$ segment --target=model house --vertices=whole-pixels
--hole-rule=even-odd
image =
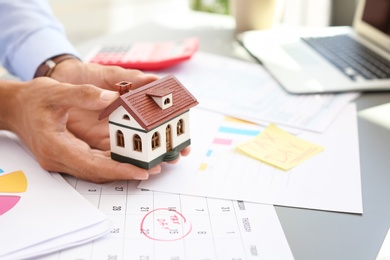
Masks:
[[[173,75],[170,75],[136,89],[128,91],[131,86],[130,82],[120,82],[116,85],[119,85],[121,96],[116,100],[101,113],[99,120],[108,117],[109,121],[109,127],[111,151],[111,158],[118,161],[132,164],[147,169],[151,168],[163,161],[169,161],[177,158],[181,150],[190,144],[189,117],[189,110],[198,104],[197,100],[191,94]]]

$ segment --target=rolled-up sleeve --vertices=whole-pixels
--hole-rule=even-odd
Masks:
[[[23,80],[28,80],[32,79],[39,65],[46,60],[54,56],[61,54],[72,54],[79,57],[79,55],[67,38],[63,26],[53,15],[49,4],[47,0],[18,0],[14,1],[6,0],[0,0],[0,59],[2,66],[12,74]]]

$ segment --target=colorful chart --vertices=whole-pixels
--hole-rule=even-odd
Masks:
[[[225,155],[221,156],[220,154],[225,154],[226,151],[234,149],[238,144],[248,140],[260,134],[262,128],[252,123],[245,121],[226,116],[213,139],[210,147],[207,151],[204,159],[201,163],[198,169],[200,173],[204,173],[208,171],[213,172],[217,168],[227,164],[224,158],[229,158],[234,162],[234,157],[225,157]]]
[[[0,216],[4,214],[13,208],[19,201],[21,197],[18,195],[3,194],[6,193],[22,193],[26,191],[28,186],[26,177],[22,170],[0,175]]]

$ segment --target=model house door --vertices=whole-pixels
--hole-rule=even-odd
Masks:
[[[172,150],[172,138],[171,127],[169,124],[166,128],[166,151],[168,151]]]

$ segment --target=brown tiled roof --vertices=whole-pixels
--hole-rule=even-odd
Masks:
[[[165,77],[141,87],[122,95],[109,106],[100,114],[99,119],[102,119],[108,116],[118,107],[122,105],[127,111],[144,129],[149,130],[179,115],[197,105],[198,103],[196,99],[173,75],[170,75]],[[172,93],[172,106],[163,110],[149,95],[152,93],[165,93],[168,88]]]
[[[148,95],[158,97],[162,97],[168,94],[174,92],[171,89],[167,88],[153,88],[155,89],[150,89],[145,93]]]

